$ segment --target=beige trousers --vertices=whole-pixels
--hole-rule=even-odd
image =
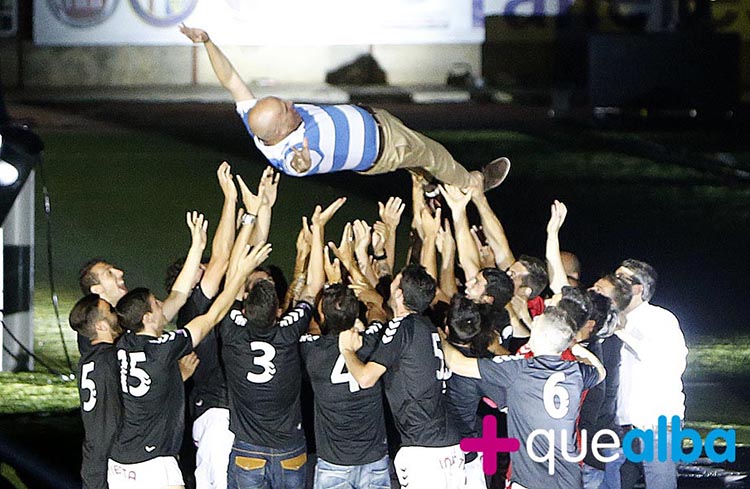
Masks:
[[[382,130],[381,156],[370,169],[359,173],[372,175],[390,172],[401,169],[423,170],[432,175],[436,180],[463,188],[469,187],[472,182],[471,175],[461,164],[457,162],[441,144],[405,126],[400,120],[384,110],[375,108],[373,113]]]

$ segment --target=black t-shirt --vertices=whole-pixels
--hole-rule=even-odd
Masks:
[[[361,389],[356,380],[349,374],[343,356],[338,352],[338,335],[304,335],[301,339],[301,351],[314,392],[315,436],[318,455],[327,462],[339,465],[359,465],[371,463],[381,459],[387,454],[387,443],[384,420],[382,386],[380,382],[368,389]],[[366,361],[379,341],[379,332],[383,327],[381,323],[372,323],[365,332],[362,347],[357,354],[362,361]]]
[[[77,375],[82,418],[85,434],[82,450],[82,462],[81,473],[84,489],[107,489],[107,463],[112,445],[119,428],[122,415],[120,388],[119,367],[117,361],[115,346],[108,343],[100,343],[92,346],[86,337],[88,345],[78,364]]]
[[[504,387],[484,383],[477,379],[455,375],[451,375],[447,380],[446,401],[446,406],[449,414],[455,423],[462,438],[475,438],[479,436],[477,428],[482,425],[478,421],[478,407],[483,397],[489,398],[499,407],[506,407],[506,392]],[[455,346],[464,356],[473,357],[469,347]],[[476,456],[467,457],[467,462],[473,460]]]
[[[304,443],[305,439],[301,424],[300,394],[301,384],[301,364],[298,344],[301,335],[307,331],[312,314],[312,306],[305,302],[300,302],[271,328],[264,330],[249,327],[240,309],[241,304],[237,303],[219,326],[222,345],[222,358],[224,362],[227,378],[231,416],[230,427],[238,439],[253,444],[277,449],[292,448]]]
[[[445,381],[450,375],[450,371],[446,368],[438,334],[435,328],[427,318],[415,313],[404,317],[392,319],[388,324],[377,347],[370,360],[384,366],[387,370],[383,376],[385,392],[398,429],[402,437],[402,446],[443,447],[459,444],[459,434],[453,422],[448,418],[443,394],[445,387]]]
[[[512,471],[512,481],[529,488],[581,489],[582,485],[581,472],[577,463],[569,462],[562,457],[560,437],[565,429],[568,460],[577,456],[576,422],[583,389],[589,389],[598,383],[598,374],[594,367],[573,361],[564,360],[557,356],[539,356],[527,359],[520,356],[500,356],[493,359],[479,359],[478,364],[482,382],[497,386],[506,386],[508,397],[508,435],[521,441],[522,450],[511,453]],[[553,430],[555,439],[554,462],[554,475],[548,474],[548,462],[535,462],[526,453],[524,448],[530,435],[535,430]],[[532,449],[537,456],[542,457],[549,453],[548,439],[544,436],[536,436],[532,444]]]
[[[220,336],[217,332],[218,325],[210,331],[194,349],[200,361],[192,377],[192,387],[189,392],[190,412],[193,419],[197,418],[210,408],[228,408],[226,378],[220,358]],[[177,326],[182,327],[195,318],[206,313],[212,304],[212,299],[207,298],[199,284],[194,289],[188,300],[178,313]]]
[[[162,456],[175,456],[179,453],[184,429],[184,388],[177,360],[192,351],[192,340],[189,330],[183,329],[164,333],[160,338],[127,332],[117,344],[117,356],[120,367],[122,398],[124,407],[122,427],[113,446],[111,458],[117,462],[127,464],[138,463]]]

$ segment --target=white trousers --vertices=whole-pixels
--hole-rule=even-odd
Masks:
[[[108,472],[107,481],[110,489],[163,489],[170,486],[185,486],[176,458],[171,456],[165,456],[134,464],[121,464],[109,458],[108,463]]]
[[[196,489],[227,489],[227,469],[234,439],[234,435],[229,429],[229,410],[225,408],[210,408],[194,421],[192,432],[193,440],[197,448],[195,476],[196,482]]]
[[[466,475],[464,469],[464,454],[457,444],[449,447],[434,448],[430,447],[418,447],[410,446],[400,448],[394,460],[394,464],[401,487],[411,489],[457,489],[464,488],[466,483]]]

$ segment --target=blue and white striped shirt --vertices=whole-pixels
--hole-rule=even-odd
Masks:
[[[248,124],[248,114],[255,105],[256,99],[236,103],[236,109],[257,147],[266,157],[272,166],[288,175],[298,177],[346,170],[363,171],[370,169],[376,160],[380,143],[377,125],[373,116],[363,108],[353,105],[327,105],[293,104],[303,120],[300,126],[276,145],[266,145],[253,134]],[[299,173],[292,168],[291,162],[295,155],[292,148],[302,149],[305,136],[307,138],[311,161],[311,168],[305,172]]]

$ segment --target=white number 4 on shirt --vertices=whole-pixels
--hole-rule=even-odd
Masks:
[[[343,372],[346,367],[345,361],[343,356],[339,355],[331,373],[330,379],[333,384],[349,383],[349,392],[356,392],[360,390],[360,386],[354,378],[349,372]]]

